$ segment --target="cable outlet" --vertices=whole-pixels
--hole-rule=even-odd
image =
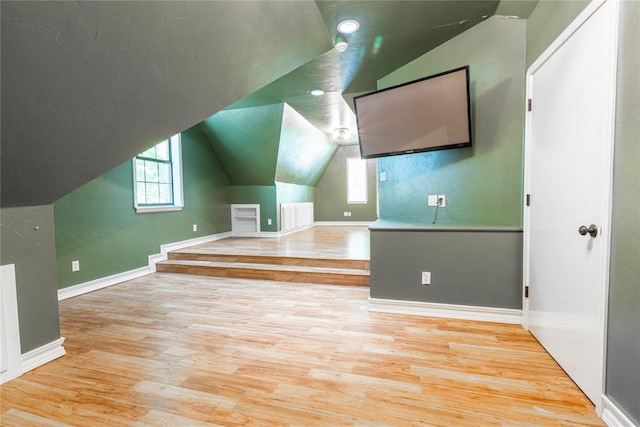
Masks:
[[[79,260],[73,260],[71,264],[72,272],[76,272],[80,270],[80,265]]]
[[[445,195],[438,195],[437,198],[437,206],[442,207],[446,207],[446,200]]]
[[[424,272],[423,270],[421,280],[422,278],[422,284],[425,285],[430,285],[431,283],[431,272]]]
[[[197,225],[198,224],[193,224],[193,231],[196,232],[198,228]]]

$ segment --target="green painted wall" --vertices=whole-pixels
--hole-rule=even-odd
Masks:
[[[388,180],[379,183],[379,211],[381,219],[427,223],[432,223],[436,209],[427,205],[427,196],[433,194],[446,195],[446,207],[438,212],[438,222],[444,224],[502,226],[520,226],[522,221],[522,203],[525,47],[526,21],[492,17],[380,80],[379,87],[384,88],[468,64],[470,69],[474,146],[469,148],[381,158],[378,163],[378,173],[386,172]]]
[[[1,265],[15,264],[16,286],[21,348],[22,354],[56,340],[60,337],[56,276],[56,266],[54,232],[54,218],[52,205],[6,208],[0,209],[0,257]]]
[[[359,146],[340,146],[316,187],[316,203],[314,207],[314,217],[316,221],[375,221],[377,217],[377,160],[373,159],[367,161],[367,185],[368,195],[366,204],[347,204],[347,158],[360,157]],[[351,212],[351,217],[345,217],[343,212]]]
[[[560,34],[590,2],[590,0],[544,0],[539,2],[527,20],[526,47],[526,67],[530,66]]]
[[[306,202],[314,200],[314,188],[330,161],[337,147],[327,137],[287,104],[280,103],[266,106],[226,110],[219,113],[202,122],[200,126],[220,160],[222,167],[227,173],[231,182],[230,193],[231,204],[261,204],[261,231],[275,232],[280,229],[280,203]]]
[[[148,265],[148,256],[160,252],[160,245],[223,232],[230,231],[229,183],[210,146],[198,127],[193,127],[182,133],[183,182],[184,206],[183,211],[136,214],[133,207],[132,162],[128,161],[62,198],[54,204],[55,231],[58,277],[58,287],[63,288]],[[80,260],[80,271],[73,273],[70,268],[72,260]],[[192,232],[193,223],[198,225],[198,232]]]
[[[288,105],[284,104],[281,129],[275,178],[276,181],[311,186],[315,186],[318,182],[336,150],[337,146],[323,133],[316,128],[301,115]]]
[[[283,103],[264,106],[221,111],[200,123],[201,128],[209,141],[232,185],[274,185],[274,179],[276,168],[283,110]]]
[[[290,203],[315,202],[315,187],[303,185],[287,183],[276,182],[276,197],[278,206],[283,203]]]
[[[275,184],[271,186],[241,186],[237,185],[230,188],[231,194],[231,203],[236,204],[260,204],[260,227],[261,231],[277,231],[277,226],[278,210],[276,204],[276,189]],[[272,224],[268,226],[268,219],[272,219]]]

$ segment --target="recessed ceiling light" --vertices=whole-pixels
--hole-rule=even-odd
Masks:
[[[314,96],[319,96],[324,95],[325,92],[323,90],[319,89],[315,89],[310,91],[310,94]]]
[[[346,37],[341,35],[337,35],[335,41],[335,47],[338,52],[344,52],[348,47],[348,43]]]
[[[345,34],[349,34],[353,33],[359,29],[359,22],[355,20],[347,19],[349,20],[344,20],[340,22],[337,26],[337,30],[342,33]]]

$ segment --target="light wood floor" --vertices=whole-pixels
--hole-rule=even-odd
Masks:
[[[192,247],[181,252],[206,253],[219,253],[226,254],[232,251],[246,255],[262,255],[316,258],[370,260],[369,246],[369,229],[365,226],[317,226],[312,228],[293,233],[280,238],[233,238],[216,241]]]
[[[399,426],[572,425],[603,425],[588,400],[533,338],[519,326],[367,312],[368,288],[274,282],[159,273],[60,302],[61,325],[67,355],[1,386],[1,425],[65,425],[92,426],[127,425],[174,426],[206,425],[386,425]]]

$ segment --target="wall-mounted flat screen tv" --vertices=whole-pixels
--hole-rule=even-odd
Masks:
[[[469,84],[469,65],[364,95],[354,98],[361,158],[372,158],[472,146],[471,114]]]

